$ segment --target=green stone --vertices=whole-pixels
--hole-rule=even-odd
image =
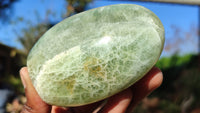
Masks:
[[[34,46],[28,56],[27,64],[29,73],[34,86],[42,99],[46,102],[52,105],[63,106],[77,106],[92,103],[109,97],[127,88],[143,77],[155,64],[159,58],[163,48],[164,42],[164,29],[162,24],[158,17],[151,11],[141,6],[129,4],[120,4],[116,5],[107,6],[94,9],[72,16],[57,24],[45,33]]]

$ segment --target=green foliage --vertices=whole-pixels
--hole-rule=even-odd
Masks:
[[[2,84],[9,86],[10,90],[11,89],[16,93],[23,93],[24,91],[24,90],[20,77],[16,77],[13,75],[6,75],[6,77],[0,79],[0,83],[4,83]]]
[[[162,69],[167,69],[167,68],[180,66],[186,63],[189,63],[190,60],[193,55],[189,54],[183,56],[179,56],[176,54],[170,57],[164,57],[159,60],[156,65],[158,67]]]
[[[200,80],[199,59],[200,57],[197,55],[189,54],[181,56],[175,55],[174,55],[170,57],[165,57],[160,59],[156,65],[157,66],[162,70],[164,77],[163,83],[160,88],[159,88],[153,92],[150,96],[151,98],[154,97],[159,98],[158,106],[154,106],[154,108],[148,107],[148,104],[143,103],[141,104],[135,109],[137,113],[140,113],[140,111],[144,112],[153,113],[178,113],[182,112],[184,113],[188,113],[194,110],[195,109],[199,109],[200,101],[200,96],[199,98],[200,92]]]
[[[141,104],[138,104],[134,109],[132,113],[148,113],[148,110],[144,108]]]
[[[192,104],[193,104],[193,107],[196,106],[200,105],[200,96],[199,98],[200,92],[200,70],[199,72],[198,68],[192,68],[188,70],[186,70],[184,71],[180,80],[179,78],[177,81],[177,85],[180,89],[178,90],[181,92],[183,92],[184,96],[188,96],[186,97],[193,96],[191,97],[195,98]]]
[[[172,111],[174,111],[174,113],[180,112],[179,110],[187,112],[191,110],[196,107],[199,107],[200,103],[200,96],[199,98],[200,92],[200,79],[199,60],[199,56],[197,55],[188,54],[183,56],[174,55],[170,57],[161,58],[156,65],[157,66],[162,70],[164,76],[164,80],[163,83],[160,88],[155,91],[152,95],[155,96],[159,97],[161,99],[160,108],[167,113],[173,113]]]
[[[168,100],[162,100],[159,105],[158,108],[159,109],[163,111],[165,112],[163,113],[181,113],[181,111],[180,106],[173,102]]]

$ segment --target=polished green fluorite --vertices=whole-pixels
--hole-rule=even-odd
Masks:
[[[116,5],[107,6],[94,9],[72,16],[57,24],[45,33],[34,46],[28,56],[27,64],[29,73],[34,86],[42,99],[49,104],[60,106],[76,106],[83,105],[98,101],[115,94],[130,86],[145,75],[154,65],[159,58],[163,48],[164,42],[164,29],[162,24],[156,15],[149,10],[141,6],[128,4],[120,4]]]

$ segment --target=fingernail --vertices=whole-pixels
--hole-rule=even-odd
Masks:
[[[24,89],[26,88],[26,83],[24,77],[24,71],[25,71],[23,67],[20,71],[20,76]]]
[[[163,79],[163,75],[161,71],[157,68],[157,70],[155,72],[155,76],[152,77],[149,83],[149,89],[154,90],[159,87],[162,83]]]

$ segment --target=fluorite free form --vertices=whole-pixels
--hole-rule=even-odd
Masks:
[[[164,29],[161,22],[155,14],[146,8],[137,5],[123,4],[107,6],[94,9],[75,15],[66,19],[53,27],[42,36],[32,49],[28,56],[27,66],[33,84],[41,98],[46,102],[53,105],[62,106],[77,106],[92,103],[113,95],[123,90],[133,84],[147,73],[157,61],[161,53],[164,42]]]

